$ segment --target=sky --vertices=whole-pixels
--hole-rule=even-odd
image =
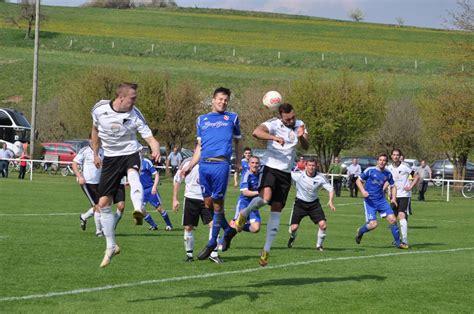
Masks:
[[[348,13],[350,10],[358,8],[364,12],[365,16],[364,22],[370,22],[388,24],[397,24],[397,18],[403,19],[405,25],[443,29],[452,27],[444,21],[448,18],[448,11],[453,12],[458,11],[458,7],[455,0],[219,0],[215,1],[207,0],[174,0],[178,5],[184,7],[219,8],[258,11],[315,16],[320,17],[343,20],[349,20]],[[50,5],[77,6],[83,4],[86,0],[42,0],[41,4]]]

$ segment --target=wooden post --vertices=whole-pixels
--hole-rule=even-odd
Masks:
[[[278,51],[278,59],[280,59],[281,55],[280,51]]]
[[[194,46],[194,53],[195,55],[197,51],[197,47],[195,46]]]
[[[116,43],[112,42],[112,48],[115,48],[115,44]]]
[[[235,47],[233,50],[232,56],[235,57]]]
[[[154,50],[154,44],[152,44],[151,47],[151,51],[153,54]]]
[[[367,57],[365,57],[365,63],[367,66],[368,62]]]
[[[322,53],[321,60],[324,61],[325,60],[324,53]]]

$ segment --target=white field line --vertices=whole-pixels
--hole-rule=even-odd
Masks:
[[[19,213],[11,214],[4,214],[0,213],[0,216],[9,216],[13,217],[18,216],[66,216],[75,215],[79,215],[82,213],[47,213],[43,214],[39,213],[33,213],[17,214]]]
[[[172,282],[187,281],[191,280],[232,275],[277,269],[289,267],[301,266],[319,263],[338,261],[356,260],[397,256],[407,255],[430,254],[447,253],[472,250],[474,249],[474,247],[469,247],[465,248],[460,248],[444,250],[415,251],[381,254],[365,256],[353,256],[332,258],[320,259],[289,263],[278,265],[263,267],[221,272],[201,274],[197,275],[176,277],[158,279],[126,283],[89,288],[85,288],[59,292],[51,292],[40,294],[11,297],[4,297],[0,298],[0,302],[16,301],[25,300],[50,298],[58,296],[73,295],[122,288],[127,288],[145,285],[158,284],[168,282]]]
[[[442,219],[440,220],[432,219],[418,218],[418,216],[415,218],[410,218],[418,221],[426,221],[431,222],[446,223],[444,222],[450,223],[465,224],[472,225],[472,223],[463,221],[458,221],[446,220]],[[351,217],[364,217],[362,212],[360,215],[356,214],[341,214],[336,212],[336,213],[332,215]]]

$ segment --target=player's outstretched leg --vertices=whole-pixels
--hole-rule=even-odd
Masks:
[[[270,250],[274,239],[278,231],[280,222],[281,214],[281,212],[272,212],[274,211],[270,212],[270,218],[267,225],[266,241],[262,252],[259,260],[259,264],[262,266],[266,266],[268,263],[268,259]]]
[[[166,225],[165,230],[167,231],[171,231],[173,228],[173,226],[171,222],[168,214],[166,210],[164,209],[160,210],[156,209],[160,212],[161,216],[164,221]]]
[[[198,254],[198,258],[199,260],[203,260],[208,259],[213,250],[217,247],[217,238],[219,234],[222,224],[223,219],[225,219],[223,212],[214,212],[213,219],[213,224],[211,230],[211,235],[209,239],[208,243],[204,249]]]
[[[325,239],[326,235],[326,230],[320,227],[318,231],[316,247],[316,250],[321,251],[323,251],[323,243]]]
[[[92,207],[85,212],[85,213],[80,215],[80,226],[83,231],[85,231],[86,230],[87,220],[94,215],[94,207]]]
[[[143,221],[144,215],[142,207],[143,197],[143,188],[140,180],[138,171],[133,169],[129,169],[127,173],[130,186],[130,193],[132,202],[134,207],[133,216],[135,225],[142,225]]]
[[[193,253],[194,245],[194,241],[193,230],[192,229],[188,231],[187,229],[190,229],[186,226],[185,225],[184,236],[184,243],[186,254],[185,262],[191,262],[194,260]]]
[[[288,248],[292,248],[296,239],[297,235],[297,226],[296,229],[292,226],[290,224],[289,231],[290,236],[287,245]]]
[[[100,211],[95,211],[94,214],[94,219],[96,227],[96,233],[95,233],[97,237],[102,237],[103,235],[103,228],[101,222],[101,216]]]
[[[364,233],[365,233],[370,231],[367,224],[364,224],[363,226],[357,229],[356,237],[355,238],[355,242],[358,244],[360,244]]]
[[[103,228],[104,235],[106,239],[106,249],[104,257],[99,267],[105,267],[109,265],[113,256],[120,254],[120,248],[115,242],[115,234],[114,229],[115,223],[114,214],[112,214],[110,206],[101,209],[101,221]]]

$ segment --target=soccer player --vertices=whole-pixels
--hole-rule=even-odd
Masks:
[[[402,155],[400,149],[393,149],[391,153],[392,164],[386,168],[391,172],[397,190],[396,194],[396,206],[393,206],[394,214],[398,219],[400,226],[400,231],[402,239],[402,242],[408,246],[408,216],[412,214],[411,209],[411,191],[418,183],[419,177],[414,170],[404,163],[402,163],[401,158]],[[411,175],[414,180],[409,180]]]
[[[228,88],[220,87],[215,90],[213,94],[212,105],[212,112],[202,115],[197,118],[197,145],[192,159],[188,166],[182,171],[185,176],[199,161],[199,179],[206,208],[213,208],[214,212],[213,219],[212,236],[207,245],[198,255],[198,260],[203,260],[208,258],[217,245],[217,238],[221,228],[224,229],[224,238],[236,230],[230,227],[225,217],[224,208],[224,199],[227,188],[230,168],[230,161],[232,154],[232,141],[234,138],[236,156],[241,156],[241,136],[239,116],[235,113],[226,111],[231,92]],[[236,157],[236,171],[240,171],[241,165],[240,159]]]
[[[384,186],[387,181],[391,190],[391,203],[396,205],[397,190],[391,172],[385,169],[388,160],[388,156],[385,154],[380,154],[377,159],[377,166],[367,168],[355,182],[364,198],[364,203],[366,220],[366,224],[365,224],[357,230],[357,234],[355,238],[356,243],[360,244],[363,235],[377,227],[377,212],[379,212],[381,218],[387,218],[394,241],[395,246],[401,249],[406,249],[409,247],[405,244],[400,242],[400,235],[396,218],[393,211],[384,196]],[[366,183],[364,188],[363,180]]]
[[[247,170],[249,169],[249,160],[252,155],[252,151],[251,148],[248,147],[244,148],[244,154],[243,152],[244,158],[242,158],[241,163],[242,170],[240,174],[242,179]],[[238,178],[238,173],[236,170],[234,173],[234,187],[236,187],[239,185]]]
[[[308,215],[311,219],[319,228],[317,236],[316,250],[323,251],[323,243],[326,236],[327,225],[325,215],[320,203],[318,195],[321,186],[329,192],[329,200],[328,205],[332,211],[336,211],[333,201],[334,199],[334,190],[332,185],[328,182],[326,178],[317,172],[319,166],[319,162],[313,158],[306,160],[305,172],[296,171],[291,173],[292,180],[295,182],[297,193],[290,220],[290,229],[289,227],[290,237],[288,243],[288,248],[293,247],[301,220]]]
[[[185,262],[190,262],[194,261],[193,253],[194,249],[194,228],[198,226],[199,221],[199,217],[201,217],[202,223],[209,226],[209,238],[212,238],[212,212],[210,208],[206,208],[204,202],[201,189],[201,185],[199,183],[199,165],[196,165],[186,177],[184,181],[185,185],[184,200],[184,209],[182,223],[184,227],[184,243],[186,254]],[[180,204],[178,200],[178,193],[183,179],[181,175],[182,168],[188,166],[191,158],[188,159],[184,160],[174,177],[173,192],[173,211],[177,212]],[[219,257],[217,247],[216,247],[209,256],[209,260],[219,264],[223,262]]]
[[[93,124],[91,134],[95,165],[99,168],[102,167],[102,172],[99,183],[99,199],[98,206],[101,212],[101,221],[106,242],[106,251],[100,266],[105,267],[109,265],[113,256],[119,254],[120,249],[115,240],[115,229],[116,220],[111,211],[112,196],[116,194],[123,176],[127,175],[130,187],[131,199],[134,209],[133,216],[136,224],[140,226],[143,222],[142,202],[143,198],[143,188],[140,182],[139,173],[141,162],[139,152],[143,149],[136,137],[137,130],[151,148],[154,161],[160,160],[159,142],[155,139],[142,114],[135,106],[138,85],[131,83],[122,83],[117,87],[115,100],[101,100],[92,109]],[[104,150],[104,160],[100,160],[99,151],[100,143]]]
[[[262,207],[268,203],[271,207],[270,218],[267,225],[266,241],[259,260],[260,266],[266,266],[268,263],[269,253],[274,239],[278,231],[281,216],[281,212],[285,205],[291,185],[291,171],[295,157],[297,144],[300,143],[302,148],[306,150],[308,147],[307,133],[303,121],[296,119],[296,115],[292,106],[288,102],[279,106],[279,118],[274,118],[263,123],[254,130],[253,136],[259,139],[267,141],[267,149],[262,159],[263,171],[259,189],[259,196],[253,198],[248,207],[241,210],[238,218],[235,222],[235,226],[238,231],[242,230],[247,220],[249,213]],[[228,244],[224,242],[223,246],[223,250]],[[225,242],[229,240],[224,238]]]
[[[259,158],[255,156],[251,156],[248,161],[248,170],[243,174],[242,179],[240,185],[240,191],[241,191],[236,207],[236,213],[234,219],[237,219],[241,210],[247,207],[253,198],[257,197],[259,193],[258,189],[260,176],[259,172],[260,166],[260,162]],[[258,210],[250,212],[247,221],[242,230],[248,232],[257,233],[260,231],[261,221],[260,214]]]
[[[158,229],[157,225],[150,214],[146,210],[146,204],[149,203],[160,213],[166,225],[165,230],[170,232],[173,228],[173,227],[166,210],[161,206],[161,198],[159,193],[157,189],[159,182],[159,174],[153,165],[153,163],[147,158],[143,158],[141,167],[140,172],[140,181],[143,187],[143,209],[144,219],[150,226],[149,230],[153,231]]]

